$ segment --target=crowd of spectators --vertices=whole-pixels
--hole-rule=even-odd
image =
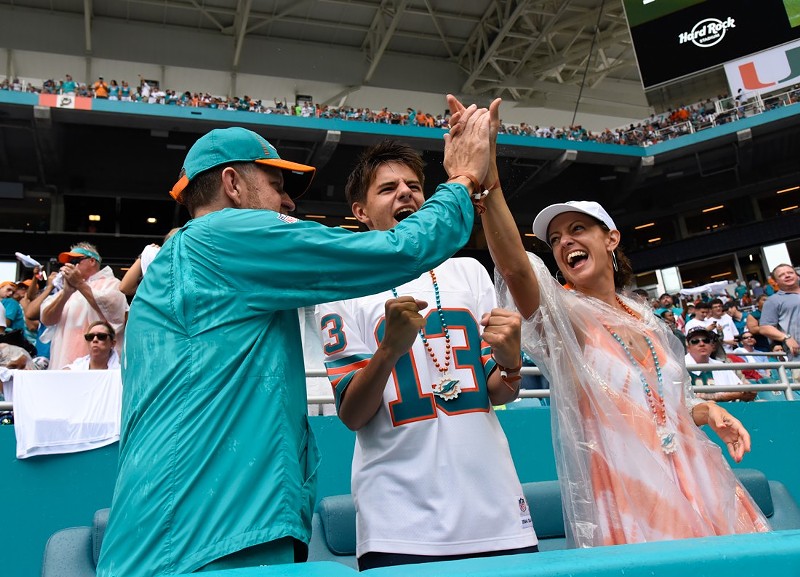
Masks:
[[[785,361],[792,355],[786,344],[792,338],[787,327],[781,327],[783,342],[767,338],[761,319],[762,312],[772,295],[798,290],[796,273],[793,281],[783,287],[770,275],[764,285],[753,279],[747,284],[738,280],[735,289],[717,294],[703,293],[694,296],[662,294],[658,299],[651,299],[645,290],[634,291],[651,304],[654,313],[665,321],[685,347],[687,364],[756,363]],[[775,384],[782,382],[778,370],[760,368],[741,371],[695,371],[690,373],[694,385]],[[707,399],[722,401],[782,400],[786,398],[784,392],[770,390],[757,393],[740,391],[736,392],[704,393]],[[794,373],[793,379],[800,378],[800,374]]]
[[[75,82],[68,73],[63,80],[46,79],[40,87],[16,78],[0,80],[0,90],[22,91],[46,94],[72,94],[76,96],[111,100],[140,102],[155,104],[319,118],[449,129],[449,114],[430,114],[410,107],[401,112],[391,111],[386,107],[379,110],[346,106],[336,107],[303,101],[292,104],[277,98],[270,102],[244,95],[231,97],[213,95],[206,92],[176,91],[160,87],[159,83],[139,76],[138,84],[131,85],[126,81],[106,81],[101,77],[91,84]],[[717,125],[734,121],[747,115],[800,101],[800,84],[791,90],[763,99],[760,104],[740,91],[735,97],[725,94],[689,105],[682,105],[659,115],[654,114],[638,123],[598,132],[589,131],[580,125],[558,127],[532,125],[525,122],[501,125],[499,133],[571,141],[588,141],[624,145],[648,146]]]
[[[83,242],[58,255],[59,265],[48,275],[39,267],[23,268],[22,281],[0,281],[0,342],[25,350],[31,359],[27,367],[58,369],[89,365],[90,356],[94,367],[98,364],[97,355],[111,368],[118,366],[118,354],[123,342],[128,299],[134,295],[139,282],[160,249],[159,245],[148,245],[119,281],[108,267],[103,267],[101,257],[93,245]],[[758,362],[787,360],[785,343],[772,341],[763,334],[759,325],[761,313],[770,296],[786,289],[769,276],[764,285],[752,279],[747,285],[742,281],[723,294],[702,293],[692,296],[664,294],[652,301],[645,290],[636,289],[641,298],[650,300],[654,313],[666,322],[687,351],[686,363],[715,362]],[[741,383],[779,383],[778,370],[755,369],[737,372]],[[715,400],[772,400],[785,398],[783,392],[766,391],[758,394],[713,394]],[[696,373],[693,378],[699,384],[714,384],[717,371]],[[523,388],[547,388],[546,382]],[[101,332],[108,333],[111,338],[96,334]]]

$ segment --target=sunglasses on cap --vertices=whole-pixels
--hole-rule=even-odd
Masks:
[[[703,338],[697,337],[699,338],[693,338],[689,340],[689,344],[696,345],[701,343],[706,344],[710,344],[712,343],[712,339],[708,338]]]
[[[102,342],[106,341],[111,335],[107,333],[97,332],[92,333],[88,333],[83,336],[87,342],[91,342],[95,338]]]

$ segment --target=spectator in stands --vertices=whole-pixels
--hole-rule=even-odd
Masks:
[[[740,310],[737,300],[732,299],[724,304],[723,308],[727,316],[731,318],[739,335],[741,335],[746,328],[747,323],[746,319],[749,314]]]
[[[759,333],[774,341],[782,343],[791,360],[800,357],[800,305],[800,287],[798,283],[798,275],[792,265],[784,263],[775,267],[771,276],[775,279],[779,291],[768,298],[764,305],[759,325]]]
[[[3,385],[11,380],[11,370],[33,370],[36,368],[33,363],[30,354],[23,348],[13,345],[4,343],[0,343],[0,399],[4,399],[4,392]],[[2,417],[5,418],[9,413],[3,413]],[[13,416],[11,422],[13,424]]]
[[[504,199],[494,154],[487,174],[482,223],[498,275],[499,303],[515,304],[523,318],[523,349],[533,358],[551,383],[556,450],[567,532],[576,547],[582,547],[769,530],[765,517],[738,482],[716,446],[699,427],[708,424],[723,440],[731,457],[738,462],[749,449],[749,435],[741,423],[716,403],[697,401],[689,389],[682,350],[650,309],[622,291],[633,275],[629,262],[619,250],[620,234],[609,214],[596,202],[580,201],[546,206],[534,220],[534,234],[550,244],[557,266],[573,290],[564,290],[540,259],[524,249],[517,224]],[[499,98],[489,106],[493,129],[499,124]],[[450,97],[451,110],[459,128],[460,103]]]
[[[60,92],[62,94],[73,96],[75,95],[77,89],[77,85],[70,74],[65,74],[65,80],[61,83]]]
[[[17,283],[10,281],[3,281],[0,285],[0,299],[2,299],[2,304],[5,310],[6,326],[7,330],[14,330],[25,331],[24,313],[17,297],[19,293]]]
[[[119,369],[120,365],[119,355],[115,349],[116,341],[114,328],[106,321],[96,321],[90,324],[84,336],[89,352],[86,356],[79,358],[62,368],[66,370],[96,370]]]
[[[400,285],[444,261],[469,239],[474,213],[468,194],[481,191],[465,174],[483,181],[488,163],[488,113],[471,108],[457,135],[445,137],[444,168],[453,177],[418,211],[389,232],[353,233],[344,229],[300,221],[284,214],[294,209],[292,198],[307,190],[315,169],[281,159],[274,147],[256,133],[239,127],[213,130],[192,145],[171,195],[185,204],[192,218],[160,251],[139,288],[131,310],[123,370],[123,408],[119,471],[110,517],[97,570],[97,577],[171,575],[209,569],[283,563],[305,559],[316,483],[317,451],[307,417],[305,380],[297,312],[299,306],[359,296]]]
[[[109,92],[108,91],[108,85],[101,75],[98,80],[93,83],[92,88],[93,93],[95,98],[102,99],[108,99]]]
[[[754,363],[764,363],[769,362],[769,357],[756,354],[765,352],[755,349],[756,339],[752,332],[745,329],[741,335],[740,340],[741,344],[733,352],[741,357],[745,362]],[[769,369],[754,369],[758,374],[757,379],[764,379],[769,377]]]
[[[127,296],[131,297],[135,295],[136,290],[152,262],[160,250],[160,245],[153,243],[146,246],[126,272],[120,282],[120,291]],[[173,227],[164,238],[164,243],[175,234],[179,229]]]
[[[751,311],[746,318],[746,330],[750,331],[756,338],[756,348],[760,350],[769,350],[771,347],[769,339],[761,333],[760,326],[760,320],[763,308],[768,298],[763,292],[759,297],[756,298],[756,310]]]
[[[40,322],[40,316],[41,306],[44,301],[53,291],[55,287],[55,282],[59,275],[58,271],[52,271],[48,277],[44,287],[40,290],[37,283],[33,283],[28,292],[29,302],[25,309],[26,322],[31,323],[36,323],[37,327],[36,332],[36,339],[34,343],[37,353],[37,358],[42,358],[47,359],[49,364],[50,350],[51,344],[49,339],[45,342],[41,340],[43,335],[47,328],[43,322]]]
[[[356,433],[357,443],[353,460],[352,489],[357,508],[357,556],[360,571],[386,566],[538,551],[533,525],[521,511],[527,510],[507,442],[492,407],[513,401],[519,394],[521,360],[519,315],[497,308],[493,284],[484,267],[472,258],[451,259],[408,283],[370,296],[317,306],[330,383],[334,388],[339,418]],[[370,230],[389,231],[420,208],[424,200],[423,160],[412,148],[394,141],[385,141],[366,150],[349,176],[345,192],[354,216]],[[466,520],[457,524],[441,524],[441,519],[451,516]],[[393,523],[383,523],[386,510],[393,511]],[[450,499],[455,486],[459,487],[459,501]],[[454,347],[451,355],[449,331],[453,331]],[[442,453],[439,442],[449,445],[447,454]],[[399,403],[409,403],[406,409],[396,408]],[[423,404],[410,407],[417,397]]]
[[[722,344],[725,352],[731,352],[738,345],[736,338],[740,334],[732,318],[725,312],[725,305],[720,298],[715,298],[710,301],[711,309],[711,319],[717,323],[717,332],[721,331]]]
[[[123,80],[120,87],[120,100],[126,102],[132,102],[132,92],[130,87],[127,81]]]
[[[667,310],[670,310],[673,314],[674,323],[679,330],[683,330],[685,323],[683,316],[683,309],[675,304],[675,299],[667,293],[663,293],[659,298],[655,310],[655,314],[663,318],[662,313]]]
[[[85,352],[84,336],[85,327],[96,320],[104,320],[112,326],[121,343],[127,305],[125,297],[119,290],[119,280],[115,278],[110,267],[101,268],[101,257],[93,244],[82,242],[71,247],[69,251],[60,253],[58,259],[63,265],[60,270],[64,288],[45,299],[41,307],[40,320],[52,330],[51,344],[50,369],[58,369],[69,364]]]
[[[112,80],[108,88],[108,100],[118,101],[120,97],[120,87],[116,80],[112,79]]]
[[[716,331],[718,327],[716,320],[710,317],[711,311],[711,304],[701,301],[694,305],[695,316],[687,322],[684,329],[687,334],[692,329],[697,327],[706,328]]]
[[[672,310],[668,309],[663,309],[659,315],[666,323],[669,327],[672,332],[681,343],[685,350],[686,346],[686,338],[683,332],[677,325],[676,321],[676,317]]]
[[[686,364],[716,364],[723,365],[724,363],[711,357],[716,345],[717,335],[714,331],[700,327],[695,327],[686,334],[687,344],[687,353],[685,359]],[[749,384],[740,378],[735,371],[730,370],[698,371],[688,370],[694,386],[730,385]],[[695,393],[700,398],[713,401],[753,401],[756,397],[756,392],[720,392],[718,393]]]

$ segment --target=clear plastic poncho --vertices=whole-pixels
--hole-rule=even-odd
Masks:
[[[682,345],[653,313],[631,298],[620,297],[641,318],[636,318],[582,293],[566,290],[553,279],[543,262],[533,254],[528,256],[540,286],[540,307],[530,318],[523,321],[522,348],[533,359],[551,384],[552,433],[562,496],[568,542],[576,548],[770,530],[767,521],[746,490],[741,487],[718,447],[694,423],[690,409],[699,402],[691,391]],[[500,306],[514,310],[513,300],[503,280],[498,275],[497,284]],[[657,411],[663,406],[662,426],[657,426]],[[640,345],[649,337],[652,349]],[[648,401],[648,386],[653,395]]]

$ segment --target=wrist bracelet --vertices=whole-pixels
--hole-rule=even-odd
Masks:
[[[507,368],[497,362],[497,361],[492,353],[492,358],[495,362],[500,373],[501,378],[508,386],[521,380],[520,372],[522,367],[522,362],[521,357],[519,365],[515,368]]]
[[[472,192],[471,196],[481,190],[481,186],[477,179],[472,174],[465,172],[460,172],[453,175],[448,178],[447,182],[450,182],[460,177],[468,179],[472,188]]]
[[[483,189],[483,188],[475,177],[469,173],[463,172],[462,173],[456,174],[448,178],[447,182],[451,182],[457,178],[462,177],[467,178],[470,182],[472,190],[470,197],[475,208],[478,214],[483,214],[486,210],[483,204],[483,199],[490,191]]]

